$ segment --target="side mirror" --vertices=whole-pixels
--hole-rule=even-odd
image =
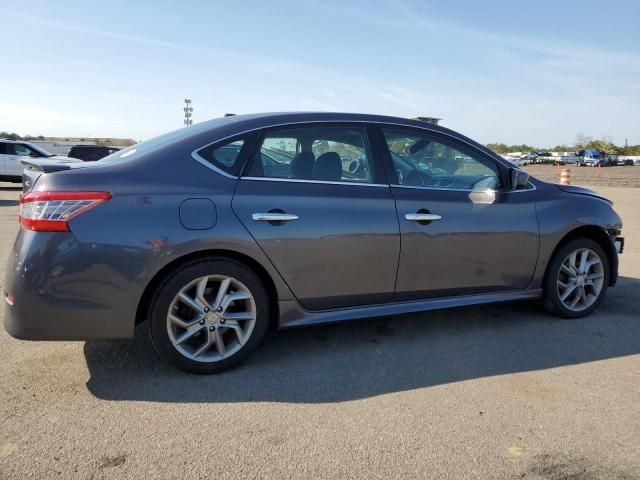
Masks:
[[[529,174],[522,170],[515,168],[510,169],[511,190],[517,190],[526,188],[528,184],[529,178]]]

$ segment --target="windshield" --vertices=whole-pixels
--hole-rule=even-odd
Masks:
[[[115,152],[99,160],[99,164],[111,163],[117,163],[133,159],[143,153],[148,152],[166,144],[210,129],[218,124],[222,125],[229,122],[229,118],[221,118],[208,121],[187,127],[182,128],[136,144]]]
[[[30,148],[36,151],[41,154],[41,155],[47,157],[51,157],[55,155],[42,148],[37,145],[29,143],[30,144],[27,144]]]

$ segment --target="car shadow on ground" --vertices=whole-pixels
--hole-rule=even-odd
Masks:
[[[169,367],[155,355],[144,324],[139,327],[134,340],[86,342],[84,349],[90,376],[87,386],[91,393],[100,399],[169,402],[290,402],[313,403],[344,401],[483,377],[572,365],[640,353],[640,279],[622,278],[595,314],[581,320],[564,320],[547,315],[534,303],[516,303],[454,309],[275,332],[268,337],[264,345],[241,367],[219,375],[201,376],[186,374]]]

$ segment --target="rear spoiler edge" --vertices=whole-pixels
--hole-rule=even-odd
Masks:
[[[21,160],[21,163],[28,169],[41,171],[45,173],[57,172],[58,171],[70,170],[71,166],[59,163],[48,163],[45,159],[44,161],[30,160]]]

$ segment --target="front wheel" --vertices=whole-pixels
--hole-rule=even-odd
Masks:
[[[610,276],[610,269],[608,259],[605,252],[599,244],[587,238],[578,238],[567,243],[558,250],[552,259],[545,278],[544,287],[544,304],[546,309],[556,315],[566,318],[578,318],[586,316],[595,310],[604,298]]]
[[[259,345],[266,333],[268,325],[269,305],[266,291],[259,277],[243,264],[228,259],[208,259],[192,262],[178,269],[163,282],[151,304],[149,327],[153,344],[160,356],[179,369],[193,373],[218,373],[238,365]]]

